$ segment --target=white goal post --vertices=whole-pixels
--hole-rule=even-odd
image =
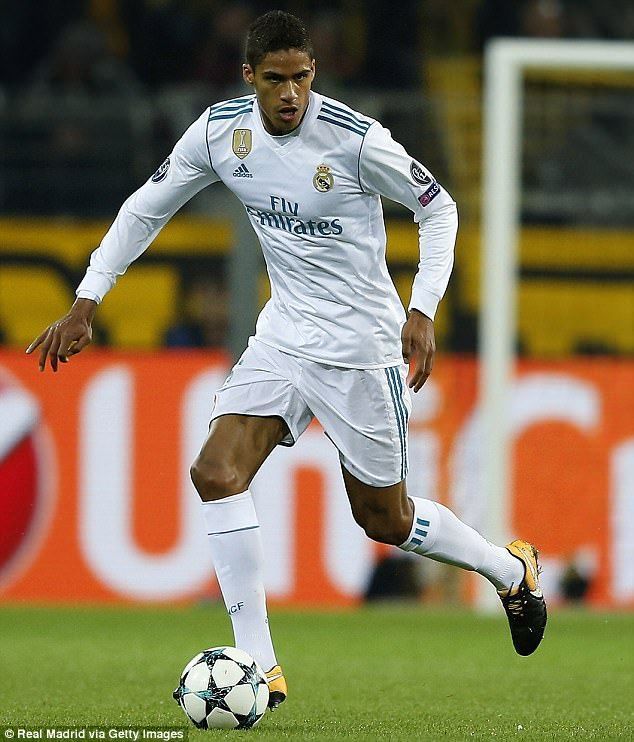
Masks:
[[[483,438],[481,491],[487,503],[486,537],[497,543],[506,543],[510,535],[509,505],[512,488],[509,424],[510,393],[515,357],[517,257],[520,210],[522,133],[521,120],[523,101],[524,71],[532,69],[634,70],[634,43],[592,41],[526,39],[495,39],[485,49],[483,114],[482,261],[480,315],[480,380],[479,395]]]

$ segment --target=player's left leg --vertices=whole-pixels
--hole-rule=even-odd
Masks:
[[[526,542],[516,541],[506,547],[495,546],[475,530],[458,519],[452,511],[439,503],[426,499],[407,496],[405,481],[386,487],[374,487],[359,480],[342,466],[344,481],[355,520],[373,540],[390,544],[435,560],[479,573],[488,579],[497,589],[508,617],[514,646],[518,654],[527,655],[535,651],[542,638],[546,621],[546,607],[539,587],[536,549]]]
[[[420,498],[408,498],[405,483],[408,465],[407,428],[411,402],[406,382],[407,368],[404,364],[396,367],[366,370],[334,367],[308,361],[301,361],[302,370],[300,391],[307,404],[339,451],[344,478],[354,517],[371,538],[451,564],[483,574],[499,589],[508,590],[522,581],[524,567],[507,549],[491,544],[476,531],[463,523],[447,508],[433,501]]]
[[[508,590],[521,582],[524,572],[522,563],[505,548],[492,544],[476,531],[458,519],[452,511],[439,503],[427,499],[408,497],[405,481],[386,487],[377,488],[361,481],[342,466],[344,482],[355,520],[373,540],[397,546],[407,551],[412,551],[435,560],[479,573],[491,581],[498,590]]]
[[[510,623],[515,647],[520,654],[530,654],[541,640],[546,617],[545,606],[538,586],[536,553],[529,544],[518,541],[506,548],[492,544],[443,505],[423,498],[408,497],[405,485],[408,465],[407,440],[408,417],[411,405],[405,364],[381,369],[348,369],[302,360],[301,395],[339,451],[344,478],[354,517],[371,538],[446,563],[483,574],[500,592]]]

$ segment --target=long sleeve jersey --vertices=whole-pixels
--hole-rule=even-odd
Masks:
[[[380,123],[353,110],[342,103],[311,91],[308,107],[301,125],[288,135],[273,136],[265,130],[255,95],[246,96],[212,105],[189,127],[157,172],[126,200],[99,247],[94,252],[76,295],[100,302],[131,262],[140,256],[175,212],[205,186],[220,180],[241,200],[262,247],[271,286],[271,297],[258,317],[255,338],[280,350],[330,365],[358,368],[381,368],[402,362],[400,332],[406,315],[385,264],[386,236],[380,197],[385,196],[410,208],[418,225],[420,258],[409,305],[433,319],[451,272],[458,217],[454,201],[425,167],[413,159]]]

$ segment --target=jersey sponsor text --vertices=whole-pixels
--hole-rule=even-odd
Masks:
[[[324,236],[322,237],[341,235],[344,231],[339,219],[317,221],[312,219],[305,221],[293,216],[278,212],[259,209],[250,205],[245,205],[246,211],[260,225],[282,230],[289,233],[297,235]]]

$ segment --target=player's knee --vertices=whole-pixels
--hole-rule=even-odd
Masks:
[[[190,470],[191,479],[199,495],[204,502],[219,499],[243,492],[247,489],[248,483],[243,480],[237,467],[229,464],[211,461],[203,461],[199,459],[194,462]]]

